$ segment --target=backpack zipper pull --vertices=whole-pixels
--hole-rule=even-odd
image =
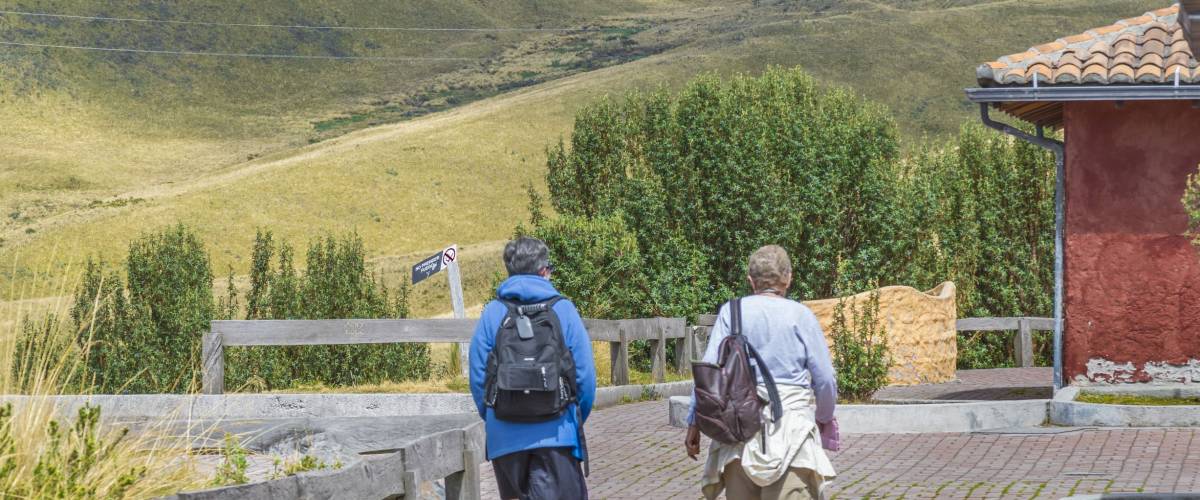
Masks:
[[[545,366],[541,366],[541,372],[543,384],[543,388],[544,390],[548,390],[548,385],[547,374]]]

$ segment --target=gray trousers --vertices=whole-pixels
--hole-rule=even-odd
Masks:
[[[527,500],[588,500],[586,483],[580,463],[572,454],[572,448],[539,448],[510,454],[495,458],[492,462],[501,497],[506,500],[514,499]]]

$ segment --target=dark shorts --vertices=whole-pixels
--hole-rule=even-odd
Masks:
[[[587,500],[587,489],[580,462],[572,454],[572,448],[540,448],[510,454],[495,458],[492,463],[502,499],[541,500]]]

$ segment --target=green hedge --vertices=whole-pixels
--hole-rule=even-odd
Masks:
[[[842,89],[823,87],[799,70],[775,68],[757,77],[741,75],[726,79],[706,74],[676,92],[631,93],[622,99],[601,98],[578,112],[569,144],[561,142],[548,150],[546,182],[557,219],[546,217],[534,198],[533,233],[549,241],[560,272],[555,276],[563,291],[585,304],[585,315],[600,317],[675,316],[710,312],[735,293],[745,293],[745,259],[751,251],[767,243],[783,244],[791,253],[795,276],[791,295],[800,300],[863,292],[875,283],[931,287],[946,279],[958,283],[960,316],[1048,315],[1051,309],[1053,233],[1053,160],[1046,152],[975,126],[965,126],[955,142],[916,148],[904,156],[893,120],[885,110]],[[1011,362],[1011,349],[1000,335],[964,338],[960,367],[1000,366]]]
[[[368,274],[362,240],[355,235],[322,238],[310,243],[303,272],[295,267],[291,245],[275,242],[269,230],[258,232],[250,272],[251,288],[242,299],[233,285],[232,269],[225,297],[215,303],[208,255],[202,243],[186,226],[180,225],[161,232],[146,235],[131,244],[126,264],[126,278],[94,261],[89,260],[71,312],[78,346],[89,346],[84,378],[100,393],[183,392],[198,382],[200,340],[212,319],[279,319],[402,318],[408,315],[408,289],[405,283],[392,292]],[[227,386],[255,390],[278,389],[304,383],[320,383],[335,386],[429,377],[429,353],[427,344],[398,344],[394,345],[230,348],[227,353]],[[30,323],[26,330],[41,331]],[[31,350],[39,346],[28,341]]]

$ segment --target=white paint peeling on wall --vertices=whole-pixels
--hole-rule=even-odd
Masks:
[[[1103,358],[1091,358],[1087,364],[1087,372],[1086,376],[1078,376],[1076,382],[1084,384],[1091,383],[1133,383],[1136,370],[1132,362],[1122,364],[1118,364]],[[1078,380],[1082,377],[1084,380]]]
[[[1193,368],[1191,364],[1194,360],[1187,364],[1179,365],[1175,365],[1164,362],[1147,362],[1144,366],[1143,370],[1151,377],[1153,382],[1160,383],[1189,383],[1194,380],[1193,373]]]
[[[1078,385],[1134,383],[1138,370],[1132,362],[1123,363],[1119,364],[1103,358],[1091,358],[1087,364],[1087,375],[1076,375],[1074,383]],[[1182,383],[1200,383],[1200,360],[1192,359],[1184,364],[1173,364],[1165,362],[1148,362],[1143,365],[1142,371],[1151,378],[1150,383],[1177,384]]]

